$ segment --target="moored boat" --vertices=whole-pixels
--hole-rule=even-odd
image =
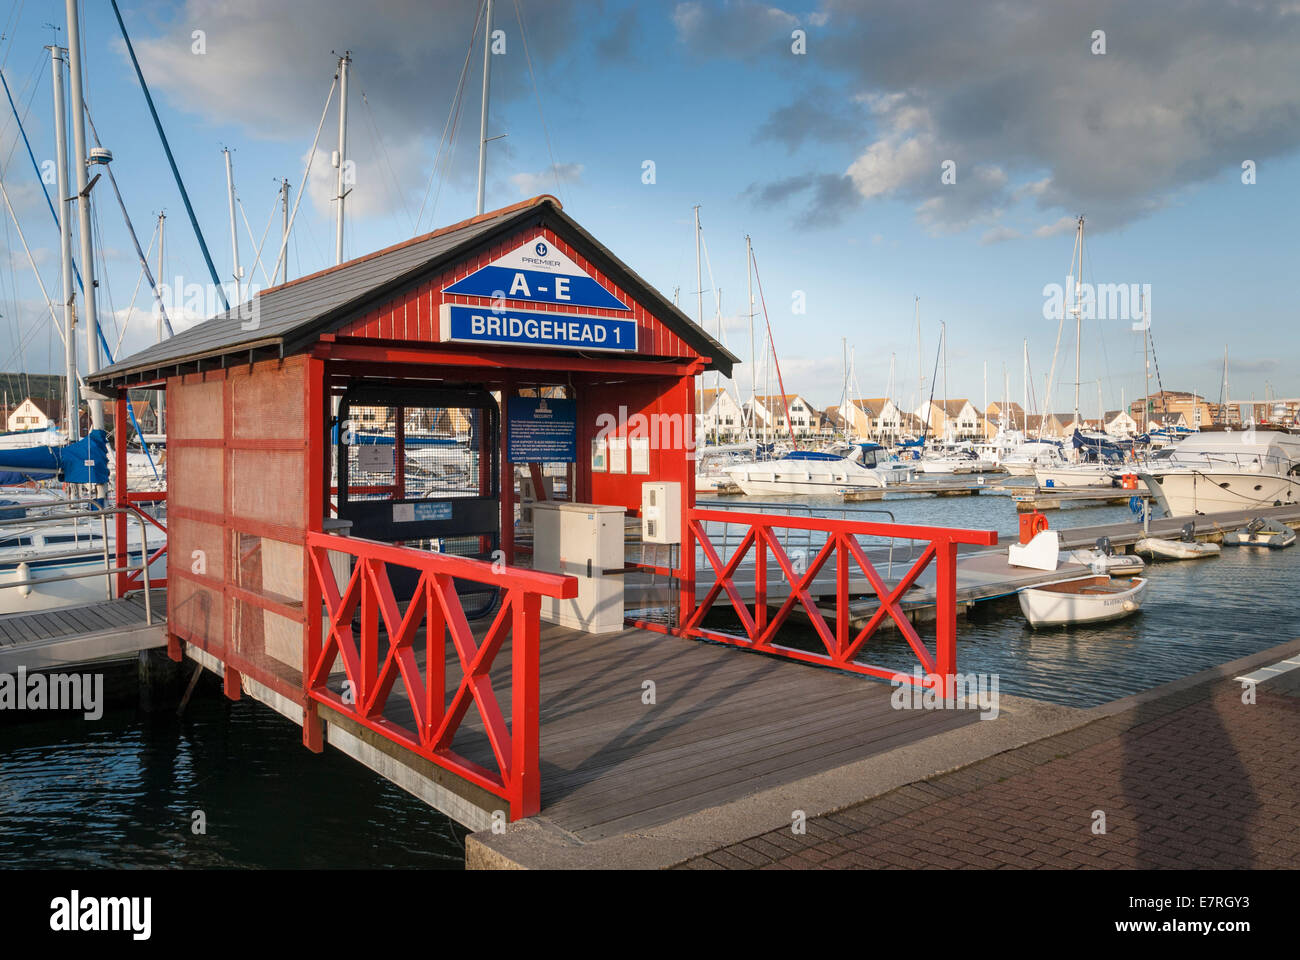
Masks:
[[[1293,545],[1297,538],[1295,531],[1276,521],[1268,518],[1258,517],[1251,521],[1245,526],[1224,535],[1223,545],[1270,549],[1281,549]]]
[[[1139,610],[1149,581],[1143,577],[1117,578],[1103,575],[1062,581],[1023,589],[1017,594],[1022,612],[1033,628],[1106,622],[1130,616]]]

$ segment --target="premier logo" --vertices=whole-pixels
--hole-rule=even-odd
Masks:
[[[151,935],[151,897],[82,897],[75,888],[68,897],[58,897],[51,901],[50,929],[57,932],[131,932],[134,940],[148,940]]]

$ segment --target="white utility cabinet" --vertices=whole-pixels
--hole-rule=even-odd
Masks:
[[[593,633],[608,633],[624,629],[624,509],[618,506],[562,502],[538,502],[533,504],[534,570],[576,576],[579,584],[578,597],[566,600],[544,597],[540,600],[542,620]]]
[[[681,484],[676,482],[643,482],[642,487],[642,542],[656,544],[681,544]]]

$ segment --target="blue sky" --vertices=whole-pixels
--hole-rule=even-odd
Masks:
[[[505,31],[506,52],[495,61],[489,158],[488,208],[546,191],[644,277],[696,314],[692,206],[698,202],[714,283],[705,275],[706,326],[716,327],[713,287],[720,287],[727,343],[746,359],[744,234],[752,236],[785,385],[821,406],[839,401],[842,337],[854,351],[856,380],[863,395],[884,395],[893,354],[900,400],[914,399],[917,363],[912,297],[921,296],[925,377],[931,376],[940,321],[948,325],[948,394],[982,401],[985,362],[991,399],[1001,395],[1003,363],[1019,400],[1022,339],[1028,337],[1037,397],[1051,363],[1058,323],[1043,317],[1044,285],[1064,282],[1072,254],[1072,216],[1088,217],[1085,281],[1150,285],[1155,342],[1163,385],[1219,397],[1223,348],[1229,346],[1233,397],[1300,396],[1294,277],[1300,169],[1300,14],[1280,3],[1240,3],[1230,19],[1213,3],[998,4],[831,1],[777,6],[747,2],[643,3],[519,0],[527,31],[521,36],[513,0],[498,0],[496,26]],[[222,146],[232,147],[239,199],[259,239],[285,176],[296,194],[340,50],[353,51],[348,152],[358,164],[345,252],[352,257],[473,214],[481,47],[471,59],[452,161],[416,224],[471,33],[478,3],[197,0],[119,0],[221,276],[232,268]],[[206,284],[205,270],[107,3],[84,3],[88,100],[144,246],[161,209],[167,211],[166,278]],[[52,12],[33,2],[0,5],[2,61],[39,161],[53,155],[48,53]],[[7,369],[54,370],[60,347],[11,222],[0,236],[0,349]],[[1126,318],[1085,321],[1081,380],[1084,413],[1096,408],[1098,379],[1108,410],[1142,390],[1142,343]],[[290,245],[291,277],[333,263],[332,169],[337,98],[329,113]],[[57,236],[11,117],[0,120],[2,174],[48,290],[57,289]],[[107,184],[95,189],[103,252],[100,308],[115,343],[140,269]],[[122,346],[127,353],[153,338],[149,293],[141,286]],[[1051,407],[1072,407],[1074,335],[1065,330]],[[241,219],[241,257],[248,270],[254,257]],[[1243,160],[1256,162],[1256,184],[1241,183]],[[791,51],[793,31],[805,30],[806,53]],[[1094,53],[1093,29],[1105,29],[1106,53]],[[642,183],[643,161],[655,162],[655,183]],[[942,183],[942,163],[951,160],[957,182]],[[266,250],[278,241],[278,213]],[[801,291],[807,312],[791,311]]]

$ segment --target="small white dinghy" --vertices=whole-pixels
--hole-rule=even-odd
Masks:
[[[1088,567],[1097,575],[1105,575],[1120,576],[1140,574],[1145,570],[1145,561],[1136,554],[1116,554],[1108,537],[1100,537],[1094,549],[1077,549],[1068,554],[1066,561]]]
[[[1292,529],[1274,520],[1260,517],[1251,521],[1245,526],[1224,535],[1223,542],[1224,546],[1241,546],[1255,548],[1280,549],[1290,546],[1296,542],[1297,535]]]
[[[1221,551],[1220,545],[1216,543],[1196,541],[1194,537],[1194,524],[1188,523],[1183,527],[1181,539],[1173,539],[1149,537],[1138,540],[1133,547],[1136,554],[1148,555],[1155,559],[1183,560],[1196,559],[1219,555]]]
[[[1137,612],[1141,608],[1142,596],[1149,582],[1145,577],[1112,578],[1107,575],[1069,580],[1022,589],[1017,596],[1023,613],[1032,628],[1097,623],[1121,619]]]

